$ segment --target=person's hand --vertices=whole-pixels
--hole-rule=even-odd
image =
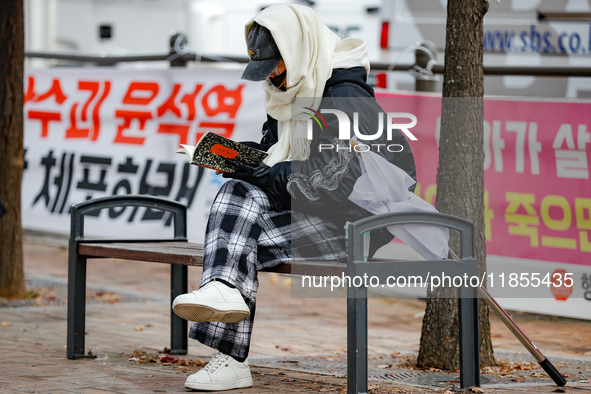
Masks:
[[[236,167],[236,171],[232,173],[224,173],[222,177],[242,180],[261,188],[268,188],[270,183],[270,177],[269,175],[271,167],[263,163],[262,163],[257,166],[251,166],[239,161],[237,161],[230,159],[226,159],[226,162]]]

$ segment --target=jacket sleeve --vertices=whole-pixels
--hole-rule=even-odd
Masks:
[[[267,114],[268,120],[262,125],[262,137],[260,142],[248,141],[242,141],[241,143],[259,150],[266,151],[275,143],[277,142],[277,121],[268,115]]]
[[[337,212],[343,209],[343,204],[353,204],[348,199],[357,178],[361,173],[356,154],[350,150],[346,143],[338,140],[338,132],[332,133],[327,130],[338,131],[338,122],[336,118],[325,117],[329,127],[325,130],[321,130],[316,123],[313,131],[314,139],[310,142],[311,150],[309,159],[301,161],[280,162],[271,167],[270,174],[270,184],[269,189],[279,200],[284,209],[296,209],[291,204],[295,202],[299,211],[311,213],[326,212]]]
[[[291,209],[314,214],[322,214],[333,213],[345,210],[350,211],[357,208],[348,198],[358,177],[362,174],[356,153],[352,151],[347,141],[339,141],[338,136],[338,119],[334,116],[324,115],[327,125],[321,129],[317,123],[313,122],[313,138],[310,144],[310,155],[308,159],[304,160],[279,163],[273,167],[272,171],[279,181],[274,192],[281,196],[284,201],[288,196],[291,200]]]
[[[313,123],[313,137],[309,159],[302,161],[292,161],[286,189],[292,198],[292,209],[309,213],[324,214],[347,212],[357,212],[360,208],[349,199],[355,184],[362,174],[359,156],[350,145],[348,140],[339,140],[339,122],[335,114],[325,113],[326,126],[322,128]],[[373,98],[359,100],[338,100],[328,103],[348,114],[351,121],[351,135],[353,135],[353,121],[361,134],[370,135],[376,134],[380,117],[385,118],[385,114]],[[398,130],[392,130],[390,140],[385,130],[378,140],[371,141],[385,146],[396,143],[404,148],[399,152],[391,152],[384,147],[377,153],[405,171],[416,181],[416,175],[413,156],[407,141],[403,134]],[[410,189],[414,191],[414,184]]]
[[[271,192],[280,199],[284,208],[323,216],[333,214],[339,216],[347,211],[348,221],[360,211],[361,217],[365,217],[368,213],[348,199],[353,190],[355,184],[362,173],[358,155],[349,145],[349,140],[339,140],[339,121],[336,115],[329,113],[322,113],[326,124],[322,126],[312,121],[313,138],[310,142],[310,154],[307,160],[276,163],[272,168],[270,174],[272,178]],[[329,92],[335,96],[326,96],[321,107],[341,110],[349,115],[349,119],[353,121],[357,112],[358,131],[363,134],[374,135],[378,129],[379,117],[385,117],[382,109],[372,97],[356,98],[357,92],[347,84],[343,84],[333,92]],[[416,181],[416,175],[413,156],[407,141],[403,134],[398,130],[392,130],[391,139],[387,139],[387,132],[383,132],[379,140],[371,141],[384,146],[395,143],[403,146],[403,151],[394,153],[382,149],[379,154],[408,173]],[[352,99],[341,99],[344,97],[356,97]]]
[[[334,137],[333,139],[322,142],[324,148],[314,157],[304,161],[295,161],[291,163],[291,172],[288,177],[287,189],[292,198],[292,205],[296,206],[299,211],[318,214],[332,213],[342,211],[350,211],[357,207],[348,198],[352,192],[356,181],[361,174],[361,170],[356,153],[348,151],[350,147],[343,142]]]

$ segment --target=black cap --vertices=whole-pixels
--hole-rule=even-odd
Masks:
[[[281,60],[281,55],[270,31],[266,28],[256,23],[250,28],[248,35],[248,50],[250,61],[241,77],[243,79],[254,81],[261,81],[267,78],[274,70],[278,65]]]

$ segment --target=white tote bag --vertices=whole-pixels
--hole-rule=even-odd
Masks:
[[[376,153],[371,151],[369,146],[355,141],[356,149],[360,159],[362,174],[355,183],[353,191],[349,197],[350,200],[359,206],[375,214],[402,212],[438,212],[432,205],[408,190],[415,182],[408,174]],[[428,260],[438,260],[447,258],[448,250],[449,232],[447,228],[435,225],[409,224],[388,227],[389,231],[396,237],[411,247]]]

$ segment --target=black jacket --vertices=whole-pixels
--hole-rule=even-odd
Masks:
[[[336,115],[328,113],[322,114],[327,123],[321,128],[313,121],[313,136],[309,160],[276,163],[271,170],[272,183],[270,189],[271,195],[280,201],[283,208],[309,213],[329,219],[342,228],[347,221],[353,221],[373,215],[347,199],[357,179],[362,174],[357,154],[348,150],[348,141],[339,140],[339,123]],[[406,139],[399,130],[393,130],[391,140],[387,139],[387,124],[383,109],[376,103],[373,88],[366,83],[366,71],[362,66],[353,68],[334,70],[332,77],[327,81],[318,112],[322,113],[322,109],[337,109],[348,114],[351,122],[351,136],[353,136],[353,126],[354,112],[358,114],[358,131],[364,135],[374,135],[379,127],[379,117],[382,116],[383,132],[379,139],[371,141],[359,141],[368,144],[374,144],[372,151],[376,151],[379,143],[379,154],[406,172],[416,181],[416,173],[413,155]],[[249,144],[265,151],[278,141],[277,121],[269,116],[263,127],[263,137],[260,144]],[[385,228],[383,232],[372,232],[371,243],[371,255],[380,246],[390,241],[393,237]],[[403,149],[399,152],[388,151],[388,146],[393,150]],[[337,152],[337,144],[341,147]]]

